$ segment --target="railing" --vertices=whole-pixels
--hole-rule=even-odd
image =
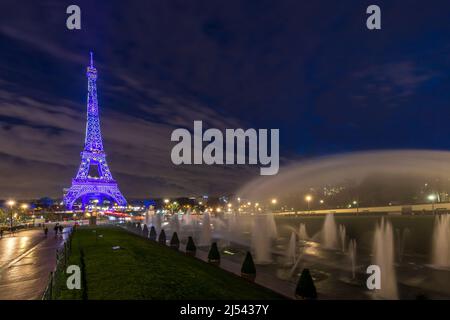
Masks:
[[[69,234],[67,239],[64,243],[64,247],[56,250],[56,264],[54,270],[50,272],[47,286],[42,296],[42,300],[53,300],[59,293],[61,281],[64,281],[64,276],[65,272],[71,252],[72,246],[72,240],[74,228],[73,227],[68,229]]]

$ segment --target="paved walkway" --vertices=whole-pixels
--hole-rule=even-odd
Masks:
[[[49,226],[49,233],[46,239],[42,230],[27,230],[18,232],[13,236],[7,235],[0,239],[0,300],[21,300],[40,299],[48,282],[49,272],[54,269],[56,261],[56,249],[62,247],[64,241],[63,237],[59,236],[55,239],[53,231]]]

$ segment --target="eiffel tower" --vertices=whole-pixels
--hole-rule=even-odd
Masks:
[[[113,178],[107,163],[102,140],[100,125],[96,83],[97,75],[97,70],[93,64],[93,55],[91,51],[90,56],[90,66],[87,67],[88,88],[87,107],[87,118],[85,144],[84,149],[81,153],[81,163],[76,176],[72,181],[72,185],[68,190],[64,196],[64,203],[68,210],[72,210],[74,204],[77,200],[81,200],[83,210],[93,199],[101,204],[105,199],[120,206],[126,206],[126,200],[120,191],[116,182]]]

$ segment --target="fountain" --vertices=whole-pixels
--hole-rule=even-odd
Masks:
[[[292,232],[291,235],[288,247],[286,254],[286,258],[287,264],[295,264],[296,256],[296,236],[295,232]]]
[[[157,214],[153,215],[151,221],[152,221],[152,225],[155,227],[157,234],[158,232],[158,235],[161,230],[162,221],[161,220],[161,216],[160,214]]]
[[[170,227],[172,232],[176,232],[178,233],[180,232],[179,217],[177,213],[175,213],[171,218],[170,223]]]
[[[374,235],[373,248],[373,264],[378,265],[381,271],[381,288],[378,290],[376,295],[385,299],[398,299],[397,285],[394,264],[394,239],[392,226],[390,222],[386,222],[383,217],[380,224],[377,224]]]
[[[272,239],[276,239],[278,236],[277,228],[276,225],[273,212],[269,212],[266,216],[267,222],[267,229],[268,233],[267,235]]]
[[[322,243],[325,249],[336,249],[338,246],[338,240],[336,223],[333,214],[327,214],[323,225],[322,234]]]
[[[202,227],[201,231],[200,240],[199,244],[203,246],[210,245],[212,236],[210,217],[208,212],[205,212],[203,215]]]
[[[437,267],[446,269],[450,267],[450,214],[445,214],[441,215],[437,215],[435,218],[433,237],[432,244],[432,264]]]
[[[271,237],[269,232],[271,228],[269,225],[269,220],[266,215],[256,215],[253,220],[252,237],[252,248],[255,254],[255,263],[259,264],[263,264],[272,262],[271,251]]]
[[[351,239],[349,243],[348,250],[348,256],[350,260],[352,275],[352,279],[355,279],[356,275],[356,241],[355,239]]]
[[[309,240],[309,237],[306,230],[306,225],[304,223],[300,223],[299,228],[299,240],[305,241]]]
[[[399,230],[401,229],[396,229],[396,236],[397,250],[398,262],[400,263],[402,262],[405,249],[407,240],[408,240],[410,233],[409,229],[408,228],[403,229],[403,231]]]
[[[345,252],[346,246],[346,229],[344,225],[340,224],[339,227],[339,235],[341,243],[342,252]]]

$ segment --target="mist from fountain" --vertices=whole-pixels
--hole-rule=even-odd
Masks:
[[[299,240],[304,241],[310,240],[306,230],[306,225],[304,223],[300,223],[299,228]]]
[[[270,232],[273,232],[273,226],[270,225],[270,219],[268,219],[267,215],[256,215],[253,220],[252,233],[251,231],[252,238],[251,245],[255,255],[255,263],[260,264],[264,264],[272,262],[271,251],[271,242],[272,240]]]
[[[340,224],[339,227],[339,236],[341,244],[342,252],[345,252],[346,248],[346,229],[344,225]]]
[[[154,216],[153,214],[151,221],[152,219],[152,226],[154,226],[156,230],[157,234],[158,232],[158,235],[161,230],[162,221],[161,220],[161,215],[159,214],[155,214]]]
[[[401,263],[403,259],[403,255],[404,255],[406,244],[410,235],[410,232],[408,228],[406,228],[402,230],[398,229],[395,230],[396,235],[397,253],[398,262]]]
[[[208,212],[205,212],[203,215],[202,225],[200,238],[199,245],[205,246],[211,244],[212,232],[211,227],[210,216]]]
[[[180,231],[180,226],[178,213],[177,215],[176,213],[172,215],[170,222],[170,227],[172,232],[176,232],[179,233]]]
[[[351,239],[348,246],[348,255],[350,262],[351,269],[352,275],[352,279],[355,279],[356,277],[356,247],[357,249],[356,241],[355,239]]]
[[[295,264],[296,258],[296,253],[297,245],[296,234],[295,232],[291,232],[290,241],[289,239],[288,248],[286,254],[286,258],[287,264]]]
[[[266,222],[268,234],[267,235],[272,239],[276,239],[278,236],[277,228],[273,212],[268,212],[270,213],[266,214],[266,218],[267,222]]]
[[[436,215],[435,219],[433,236],[432,245],[432,264],[439,268],[450,268],[450,214],[444,214],[442,215]]]
[[[326,215],[323,226],[322,231],[322,244],[324,248],[329,249],[336,249],[338,246],[338,235],[336,223],[334,217],[334,215],[330,213]]]
[[[394,265],[394,239],[392,226],[390,222],[382,218],[380,224],[377,224],[374,235],[373,246],[373,264],[378,265],[381,271],[381,288],[377,291],[376,295],[385,299],[398,299],[396,276]]]

